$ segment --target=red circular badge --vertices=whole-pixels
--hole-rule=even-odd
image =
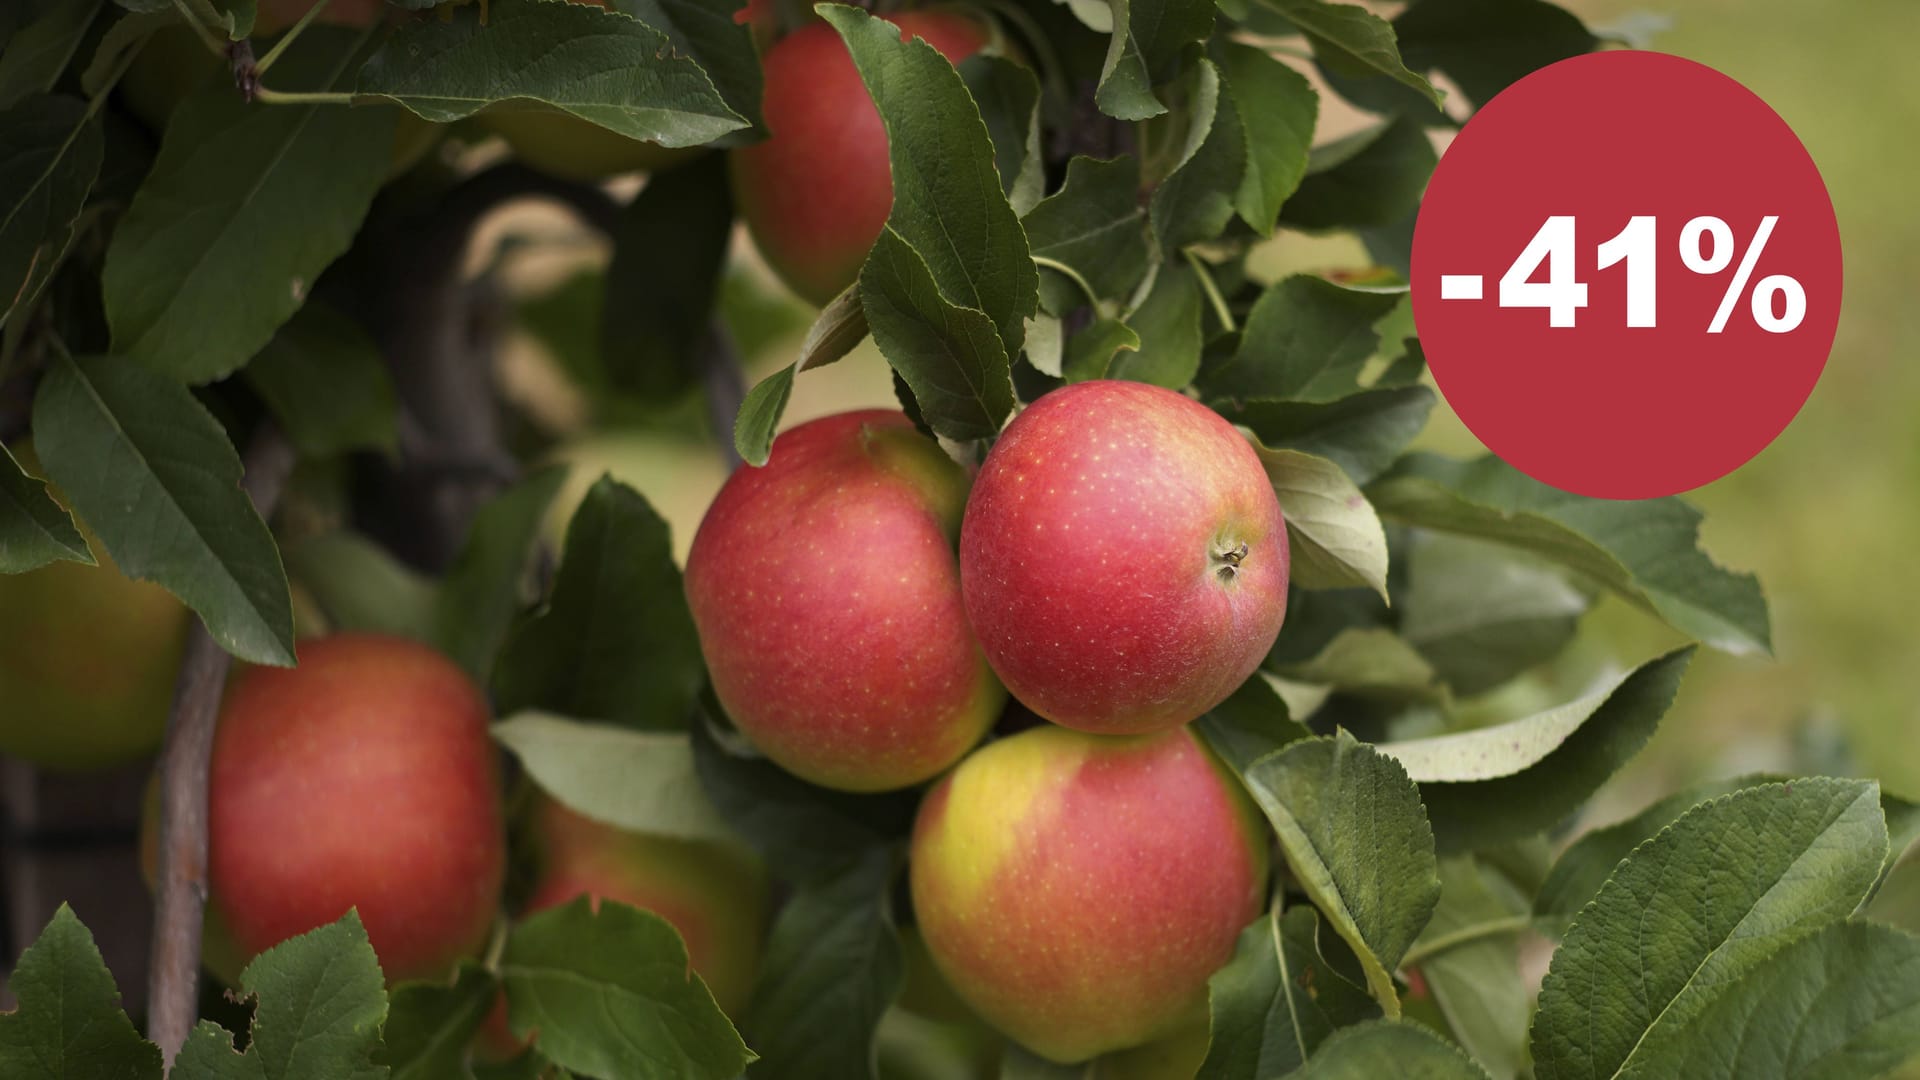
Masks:
[[[1707,66],[1656,52],[1614,51],[1568,59],[1534,73],[1499,94],[1472,118],[1440,159],[1417,219],[1410,290],[1416,325],[1436,383],[1468,428],[1499,456],[1540,481],[1591,497],[1640,498],[1680,493],[1719,478],[1753,457],[1785,428],[1812,392],[1834,340],[1841,301],[1842,263],[1835,211],[1815,165],[1788,125],[1752,92]]]

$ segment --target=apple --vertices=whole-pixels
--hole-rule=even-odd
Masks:
[[[988,659],[1013,696],[1042,716],[1078,730],[1119,735],[1163,730],[1193,720],[1229,696],[1257,668],[1279,633],[1286,607],[1290,555],[1281,510],[1257,453],[1225,419],[1185,396],[1143,383],[1099,380],[1070,385],[1041,396],[1005,429],[976,478],[960,538],[961,573],[967,611]]]
[[[213,749],[208,790],[209,967],[230,978],[219,958],[228,942],[235,962],[357,910],[389,981],[443,977],[457,961],[481,951],[497,917],[506,853],[496,754],[488,732],[488,704],[470,678],[448,659],[421,643],[373,634],[345,634],[301,643],[299,667],[247,669],[235,679],[223,704]]]
[[[1102,1058],[1094,1074],[1095,1080],[1195,1080],[1210,1048],[1211,1033],[1207,1018],[1203,1016],[1183,1031],[1148,1044],[1119,1051]]]
[[[714,501],[695,537],[686,567],[686,591],[715,693],[733,722],[773,761],[810,782],[849,791],[877,791],[909,786],[942,772],[979,740],[1003,706],[1006,694],[988,669],[965,619],[953,546],[967,495],[967,474],[897,411],[848,412],[808,422],[778,436],[765,467],[737,469]]]
[[[534,884],[525,904],[525,916],[559,906],[586,894],[597,908],[604,899],[624,902],[653,913],[673,924],[687,947],[691,968],[702,977],[721,1009],[736,1018],[743,1015],[757,977],[769,908],[769,884],[762,864],[745,850],[717,842],[688,840],[627,831],[583,816],[546,795],[539,795],[529,816],[529,836],[537,862]],[[514,1037],[507,1024],[504,994],[484,1022],[475,1047],[490,1062],[512,1059],[532,1041]]]
[[[717,842],[681,839],[627,831],[580,815],[550,798],[541,797],[533,813],[533,839],[539,866],[524,914],[547,910],[588,894],[594,901],[617,900],[655,913],[675,926],[687,946],[691,967],[702,977],[723,1010],[736,1017],[745,1009],[758,971],[769,902],[768,880],[760,862],[744,849]]]
[[[496,107],[485,110],[477,116],[483,125],[503,137],[516,157],[524,163],[550,175],[583,182],[595,182],[630,172],[658,172],[681,164],[704,151],[703,147],[671,148],[625,136],[581,118],[553,110]]]
[[[1185,728],[1140,736],[1101,736],[1045,724],[990,744],[970,756],[926,796],[914,827],[909,868],[915,918],[929,953],[956,992],[986,1020],[1042,1057],[1065,1064],[1175,1036],[1205,1013],[1208,977],[1231,957],[1240,931],[1262,908],[1268,872],[1267,840],[1260,819],[1235,780]]]
[[[738,209],[764,259],[794,292],[815,304],[825,304],[854,281],[892,206],[892,186],[885,127],[837,31],[823,23],[808,23],[779,40],[765,53],[763,115],[769,138],[731,151],[729,163]],[[989,41],[988,29],[972,18],[947,10],[887,14],[905,38],[917,35],[956,64],[980,50]]]
[[[188,622],[187,610],[162,587],[125,578],[93,536],[82,527],[99,565],[57,562],[24,574],[0,576],[0,751],[51,769],[78,770],[99,768],[132,760],[157,748],[163,737]]]

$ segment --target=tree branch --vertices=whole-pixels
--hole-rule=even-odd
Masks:
[[[198,988],[204,908],[207,897],[207,795],[210,760],[218,710],[231,660],[197,621],[189,633],[159,764],[160,803],[155,918],[150,977],[149,1035],[161,1048],[169,1067],[194,1025],[198,1011]],[[270,421],[263,421],[246,452],[243,486],[262,518],[270,518],[295,460],[292,446]]]

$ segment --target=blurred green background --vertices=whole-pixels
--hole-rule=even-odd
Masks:
[[[1651,6],[1616,0],[1585,0],[1572,6],[1598,26],[1652,8],[1672,19],[1652,47],[1707,63],[1750,87],[1795,129],[1823,173],[1839,218],[1847,281],[1838,338],[1822,379],[1802,412],[1776,442],[1740,470],[1690,496],[1706,511],[1705,546],[1722,564],[1759,573],[1771,605],[1776,656],[1768,662],[1702,654],[1649,752],[1617,789],[1661,788],[1698,775],[1756,768],[1844,768],[1831,749],[1836,736],[1846,735],[1859,773],[1879,776],[1893,792],[1920,796],[1920,623],[1914,607],[1920,572],[1911,547],[1920,536],[1920,365],[1920,209],[1912,199],[1920,163],[1920,75],[1909,45],[1920,33],[1920,4],[1909,0],[1668,0]],[[1591,628],[1636,660],[1672,644],[1651,622],[1630,611],[1604,610]]]

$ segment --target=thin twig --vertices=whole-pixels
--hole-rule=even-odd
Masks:
[[[197,622],[186,645],[160,760],[160,804],[155,917],[150,978],[149,1035],[159,1046],[170,1067],[197,1018],[202,927],[208,890],[207,788],[217,714],[231,658]],[[272,422],[264,422],[246,452],[243,486],[263,519],[271,516],[295,460],[292,446]]]

